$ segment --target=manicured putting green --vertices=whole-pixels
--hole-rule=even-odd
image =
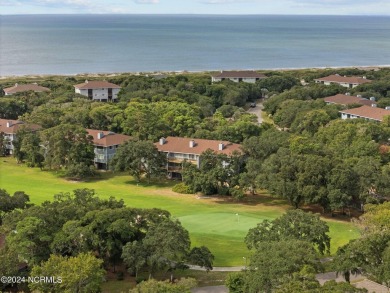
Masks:
[[[179,219],[183,226],[190,231],[193,244],[198,245],[202,245],[202,241],[208,243],[208,247],[213,253],[221,266],[244,265],[242,261],[244,257],[248,257],[249,253],[245,247],[244,240],[249,228],[252,228],[265,219],[260,213],[256,214],[241,213],[231,213],[220,212],[216,213],[208,213],[200,215],[191,215],[179,217]]]

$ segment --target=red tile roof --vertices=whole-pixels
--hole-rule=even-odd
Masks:
[[[50,90],[49,88],[40,86],[35,83],[31,84],[17,84],[17,82],[14,86],[7,88],[5,88],[3,89],[6,94],[12,94],[20,92],[32,91],[37,92],[50,92]]]
[[[82,89],[89,89],[106,88],[121,88],[121,87],[115,84],[105,81],[90,81],[86,80],[85,82],[80,84],[74,85],[75,88]]]
[[[225,154],[230,155],[235,151],[241,152],[241,146],[238,144],[231,143],[227,141],[214,140],[198,139],[187,138],[179,137],[170,137],[165,138],[165,142],[162,146],[159,141],[155,144],[159,151],[164,152],[178,153],[187,154],[194,154],[199,155],[205,151],[210,149],[217,153]],[[219,143],[223,143],[224,147],[220,152],[219,148]],[[194,147],[190,147],[190,141],[194,141],[195,143]]]
[[[41,128],[41,126],[36,124],[28,124],[22,121],[16,120],[4,119],[0,119],[0,132],[3,132],[9,134],[14,134],[20,129],[24,127],[26,127],[35,131]]]
[[[351,109],[340,111],[340,113],[348,114],[358,116],[358,117],[370,119],[378,121],[383,121],[384,116],[390,115],[390,110],[382,109],[383,108],[372,107],[364,105],[358,108]]]
[[[362,84],[372,82],[372,80],[360,77],[353,77],[341,76],[337,74],[333,75],[330,75],[326,77],[315,79],[315,81],[319,81],[334,82],[339,83],[358,84]]]
[[[133,137],[127,135],[119,134],[113,132],[107,131],[88,129],[85,130],[93,137],[93,144],[96,146],[101,146],[106,147],[110,146],[119,145],[131,139]],[[101,138],[99,140],[98,136],[99,132],[103,134]]]
[[[223,71],[220,73],[212,76],[215,78],[265,78],[267,77],[263,74],[258,73],[254,71]]]
[[[375,104],[375,102],[371,101],[370,100],[354,96],[339,94],[337,94],[337,95],[324,98],[324,101],[327,103],[331,103],[345,105],[356,104],[360,104],[370,106],[373,104]]]

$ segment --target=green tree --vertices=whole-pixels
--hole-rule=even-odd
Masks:
[[[274,241],[260,242],[255,253],[251,258],[249,267],[245,273],[245,288],[244,292],[271,292],[276,289],[290,277],[295,273],[300,272],[305,265],[308,266],[313,267],[316,272],[320,269],[317,253],[310,243],[298,240],[287,240],[282,241]]]
[[[390,249],[390,232],[373,232],[358,239],[352,240],[346,245],[338,249],[334,263],[337,271],[345,276],[348,282],[350,274],[362,273],[372,278],[380,283],[385,283],[388,287],[390,284],[389,263],[388,264]]]
[[[298,116],[294,121],[291,126],[294,131],[301,133],[309,133],[310,135],[314,135],[318,130],[321,127],[326,125],[332,119],[325,110],[314,110],[304,113],[302,113],[302,118],[298,120]]]
[[[31,272],[31,277],[50,276],[59,277],[62,279],[57,283],[46,283],[42,282],[29,284],[30,290],[38,290],[42,292],[48,292],[85,293],[101,292],[101,286],[105,272],[101,267],[102,265],[102,260],[100,260],[91,254],[86,254],[82,253],[74,257],[67,257],[51,255],[48,261],[42,263],[38,266],[34,266]]]
[[[205,268],[207,272],[213,269],[213,264],[214,256],[208,248],[204,246],[200,246],[202,247],[196,247],[192,248],[189,254],[188,259],[191,264],[197,265]]]
[[[245,274],[242,272],[235,272],[233,273],[229,273],[225,281],[225,285],[229,290],[229,292],[234,293],[244,293],[245,279]]]
[[[268,91],[274,92],[282,92],[285,90],[291,89],[293,86],[298,85],[299,81],[297,78],[289,76],[282,76],[274,75],[261,80],[257,82],[257,86],[262,89],[264,88]]]
[[[333,168],[329,177],[328,188],[329,193],[328,197],[331,210],[343,209],[351,204],[354,197],[354,195],[356,199],[356,194],[358,194],[358,177],[353,170],[344,164],[340,164]]]
[[[67,124],[62,125],[43,130],[41,139],[43,143],[45,160],[45,166],[51,169],[59,169],[63,167],[68,171],[66,175],[81,178],[93,175],[92,169],[94,156],[94,147],[92,141],[92,137],[88,135],[88,134],[84,128]],[[85,171],[81,173],[79,170]]]
[[[7,242],[9,246],[14,248],[18,253],[20,260],[26,262],[30,265],[34,265],[38,264],[49,257],[50,251],[49,245],[52,239],[49,233],[48,228],[44,222],[44,221],[36,217],[27,217],[17,223],[15,230],[10,233],[7,237]]]
[[[153,104],[142,103],[136,102],[130,102],[127,106],[123,114],[123,119],[121,124],[121,128],[123,129],[124,133],[132,136],[140,140],[156,140],[163,137],[167,136],[168,132],[168,127],[164,123],[161,118],[156,112]]]
[[[147,257],[148,257],[147,252],[144,248],[142,242],[136,241],[132,241],[134,242],[129,242],[124,246],[122,252],[122,256],[121,256],[130,273],[135,273],[135,276],[137,279],[138,275],[138,271],[143,267],[146,265]]]
[[[31,206],[32,205],[28,203],[29,201],[29,196],[23,192],[21,191],[16,191],[13,196],[9,196],[11,195],[5,190],[0,188],[0,226],[2,223],[3,217],[8,213],[16,209],[23,209],[27,208]]]
[[[3,276],[16,276],[19,274],[19,270],[20,260],[19,260],[17,251],[11,247],[7,246],[0,248],[0,263],[2,264],[0,267],[0,275]],[[5,285],[1,283],[0,287],[1,289],[1,285]]]
[[[113,158],[110,163],[111,168],[116,171],[128,171],[139,183],[144,173],[149,182],[152,177],[157,177],[161,176],[163,171],[162,168],[165,162],[165,158],[163,154],[159,153],[157,148],[152,142],[146,141],[135,141],[131,140],[126,142],[118,148]]]
[[[91,129],[109,130],[114,131],[119,131],[119,125],[117,125],[115,118],[121,114],[122,110],[117,106],[119,105],[107,104],[102,105],[99,102],[96,106],[92,104],[92,108],[89,113],[89,116],[91,120]]]
[[[42,167],[42,164],[44,160],[44,157],[42,153],[41,142],[38,134],[36,133],[31,132],[26,134],[22,137],[20,144],[20,152],[25,153],[24,157],[30,167]]]
[[[244,151],[250,158],[257,159],[262,161],[269,157],[272,154],[277,152],[280,147],[284,146],[288,143],[290,136],[289,132],[284,132],[280,131],[275,128],[271,128],[261,133],[261,135],[257,137],[256,136],[246,139],[243,143],[242,147]]]
[[[330,238],[327,234],[329,231],[329,227],[324,221],[320,220],[319,216],[311,213],[307,213],[301,210],[289,210],[282,216],[272,221],[265,220],[257,225],[257,227],[250,229],[245,239],[245,243],[249,249],[259,249],[259,247],[263,245],[263,242],[272,241],[285,241],[293,239],[296,240],[306,241],[316,247],[321,254],[325,253],[329,253],[330,245]]]
[[[151,226],[143,240],[143,247],[148,253],[148,264],[151,274],[157,270],[168,269],[172,271],[185,260],[190,250],[190,240],[188,231],[183,228],[178,220],[174,221],[166,220],[155,225]],[[173,272],[171,275],[171,281],[173,278]]]
[[[2,97],[0,100],[0,119],[17,119],[27,111],[27,107],[26,103],[20,100],[14,98],[10,98]]]
[[[300,172],[300,168],[302,160],[302,156],[297,154],[291,153],[288,149],[280,148],[276,154],[272,154],[261,166],[261,169],[256,179],[257,181],[257,186],[268,189],[270,193],[276,196],[280,196],[287,199],[293,207],[297,208],[304,202],[304,198],[298,189],[298,179]]]
[[[390,202],[385,202],[381,204],[368,204],[364,206],[365,213],[359,218],[359,223],[362,227],[365,233],[385,231],[390,231]]]

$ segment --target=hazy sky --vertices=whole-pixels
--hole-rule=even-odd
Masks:
[[[113,1],[105,0],[0,0],[0,14],[52,14],[73,13],[118,13],[141,14],[321,14],[344,15],[390,15],[390,0],[111,0]]]

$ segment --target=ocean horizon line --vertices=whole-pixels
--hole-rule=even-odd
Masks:
[[[341,66],[332,66],[300,67],[288,68],[290,67],[280,68],[272,68],[252,69],[254,68],[239,69],[235,68],[231,69],[200,70],[166,70],[144,71],[104,72],[86,72],[63,74],[30,74],[0,75],[0,79],[17,78],[22,78],[20,77],[29,78],[59,76],[109,76],[109,75],[113,76],[126,74],[135,75],[160,74],[180,74],[187,73],[192,74],[207,73],[225,71],[286,71],[318,69],[320,70],[327,69],[349,69],[356,68],[361,69],[372,70],[384,68],[390,68],[390,64],[385,65],[369,65]]]
[[[45,15],[52,16],[58,15],[59,16],[72,16],[70,15],[78,16],[83,15],[100,16],[122,15],[149,16],[237,16],[241,17],[246,16],[312,16],[345,17],[351,16],[352,17],[390,17],[390,14],[275,14],[271,13],[269,14],[265,13],[255,14],[240,14],[208,13],[155,13],[151,14],[147,13],[123,13],[117,12],[119,13],[32,13],[10,14],[0,14],[0,17],[5,16],[41,16]]]

